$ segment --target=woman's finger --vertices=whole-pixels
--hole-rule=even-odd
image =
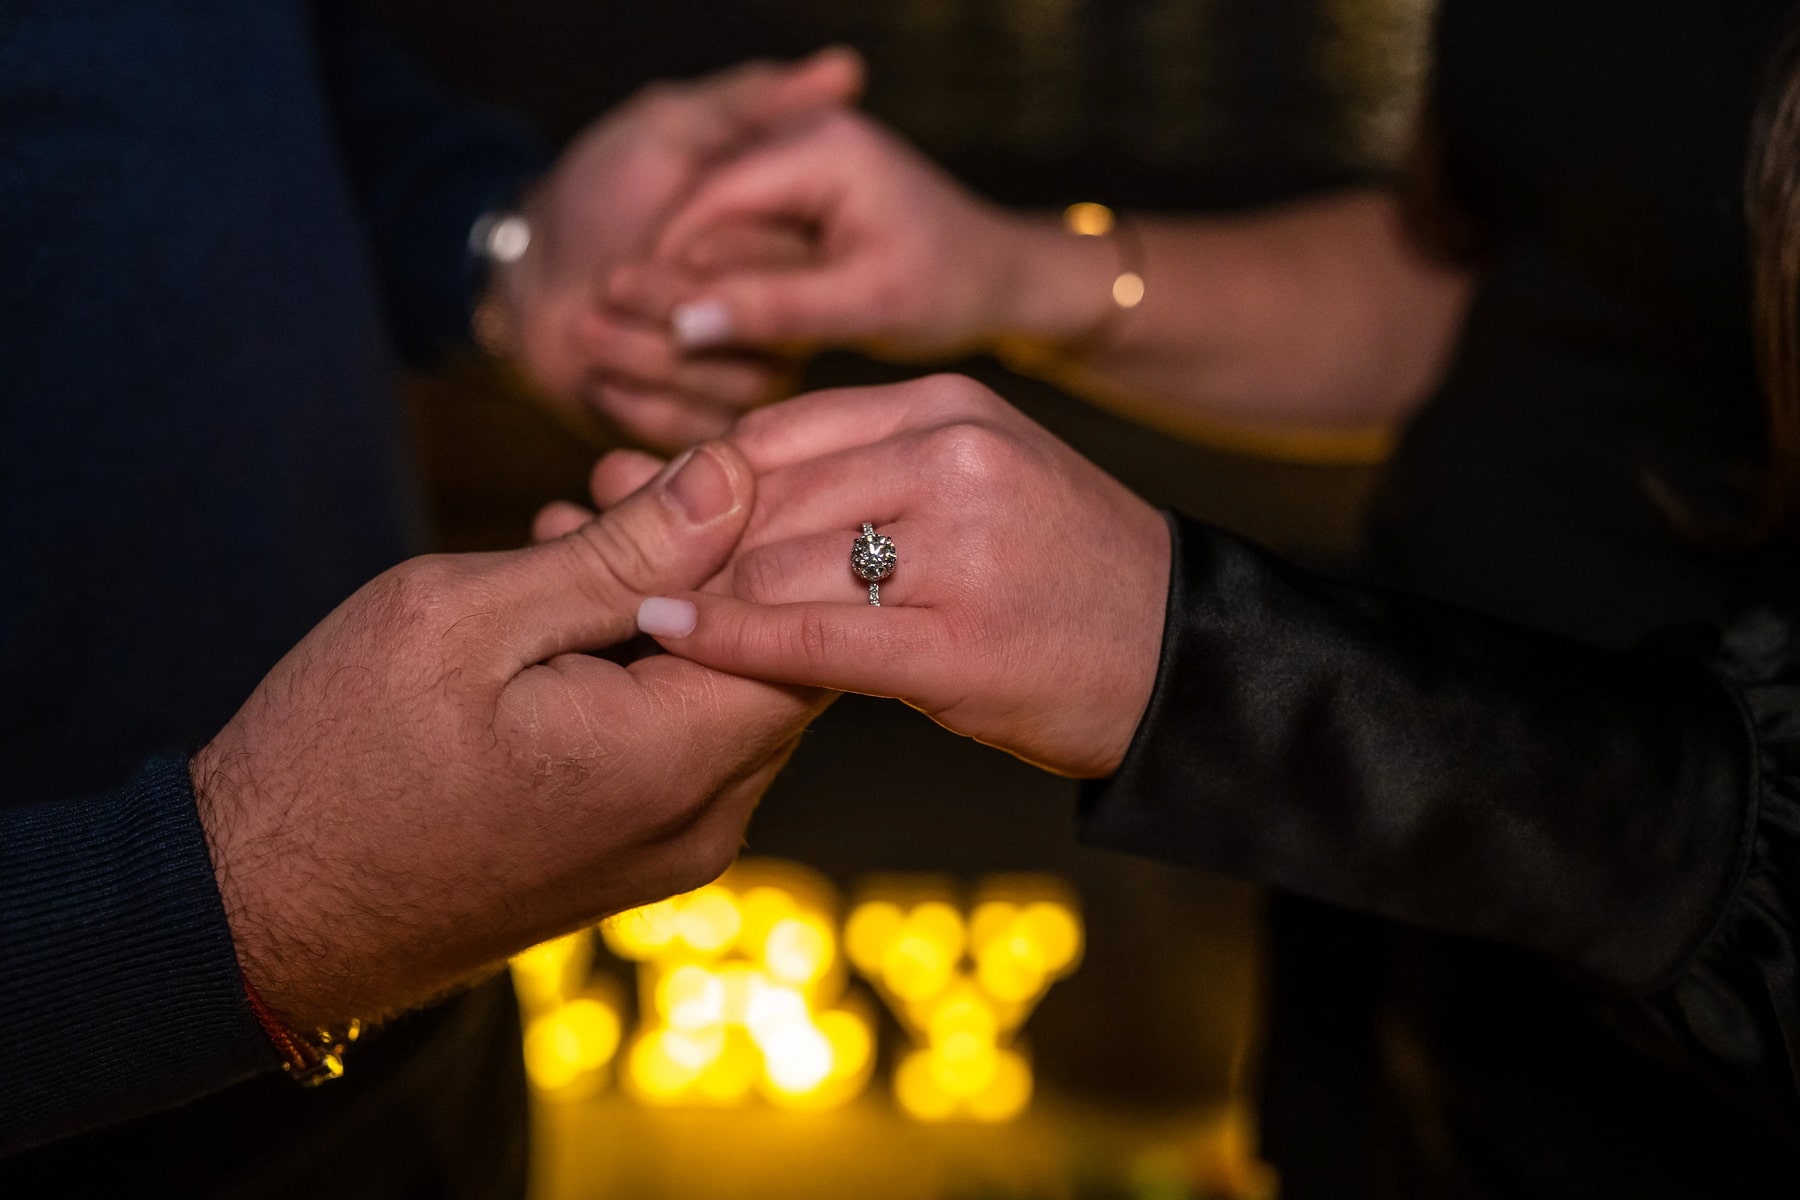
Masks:
[[[739,270],[797,268],[812,264],[818,252],[817,239],[806,225],[778,219],[729,223],[711,228],[693,238],[684,254],[684,266],[699,276],[716,275]]]
[[[855,574],[850,563],[851,550],[860,535],[860,527],[853,526],[762,546],[742,552],[726,570],[730,595],[764,605],[782,605],[813,601],[851,604],[866,598],[871,583]],[[937,572],[943,565],[932,556],[934,546],[920,525],[903,522],[892,525],[875,525],[876,531],[894,542],[898,558],[890,576],[878,582],[882,607],[923,603],[942,582]]]
[[[1002,408],[981,386],[964,376],[939,374],[896,385],[816,391],[746,414],[732,430],[731,440],[760,475],[854,447],[870,446],[903,433],[959,420],[1000,415]]]
[[[788,365],[768,358],[746,355],[702,355],[681,359],[676,368],[669,388],[675,392],[718,408],[740,412],[771,401],[785,387],[790,386],[793,373]]]
[[[956,677],[957,665],[943,661],[949,642],[940,617],[932,608],[859,604],[805,603],[765,606],[727,596],[690,592],[643,600],[638,612],[638,627],[672,653],[728,673],[773,682],[911,699],[937,691],[940,683]]]
[[[872,447],[858,447],[758,476],[758,505],[740,544],[743,551],[824,533],[847,532],[853,538],[864,521],[881,528],[905,519],[932,501],[933,491],[919,438],[903,437]]]
[[[694,297],[703,286],[684,270],[672,264],[656,261],[627,263],[616,268],[608,279],[605,298],[608,305],[641,321],[666,328],[674,309]]]
[[[622,318],[616,314],[590,312],[584,315],[580,328],[580,337],[591,370],[644,387],[669,386],[673,380],[682,356],[664,326],[646,321]]]

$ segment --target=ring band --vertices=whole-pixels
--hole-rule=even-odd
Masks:
[[[891,538],[876,533],[871,523],[863,522],[862,533],[854,542],[850,556],[850,565],[854,574],[869,584],[868,596],[870,606],[880,606],[879,590],[881,582],[892,574],[897,564],[897,552]]]

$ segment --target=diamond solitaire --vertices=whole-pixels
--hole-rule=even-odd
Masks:
[[[862,532],[853,545],[850,557],[851,568],[858,577],[869,583],[869,604],[880,607],[879,582],[889,577],[897,564],[897,554],[893,541],[884,535],[877,534],[870,523],[864,522]]]

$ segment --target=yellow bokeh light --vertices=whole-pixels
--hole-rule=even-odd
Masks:
[[[881,964],[881,978],[895,994],[908,1001],[922,1001],[937,995],[949,983],[957,961],[945,945],[914,930],[909,923],[888,947]]]
[[[573,1033],[577,1045],[576,1060],[582,1070],[591,1070],[600,1067],[613,1057],[620,1043],[621,1025],[618,1011],[594,998],[577,998],[564,1006],[554,1017],[565,1028]]]
[[[955,908],[941,901],[927,901],[918,905],[907,915],[906,924],[909,930],[938,944],[950,961],[954,962],[963,956],[966,943],[964,922]]]
[[[806,984],[820,978],[828,968],[835,954],[835,943],[830,928],[815,916],[793,916],[779,919],[770,926],[763,944],[763,959],[770,973],[779,979],[796,984]]]
[[[784,1025],[759,1043],[763,1051],[765,1076],[774,1092],[786,1096],[798,1096],[815,1090],[833,1075],[833,1051],[830,1041],[809,1023],[794,1022]]]
[[[666,1103],[679,1097],[697,1077],[698,1070],[675,1060],[666,1050],[667,1032],[655,1031],[640,1036],[633,1045],[627,1059],[627,1073],[631,1084],[640,1097],[649,1101]]]
[[[753,990],[744,1018],[744,1024],[751,1036],[767,1054],[769,1043],[797,1024],[810,1026],[810,1013],[804,996],[797,990],[761,981]]]
[[[526,1070],[533,1085],[547,1091],[558,1091],[568,1086],[580,1074],[578,1041],[574,1033],[551,1018],[539,1018],[526,1029],[523,1050]]]
[[[1070,205],[1064,210],[1063,217],[1064,226],[1071,232],[1084,236],[1103,236],[1111,232],[1115,224],[1115,216],[1111,209],[1104,205],[1091,202],[1083,202]]]
[[[830,1045],[832,1053],[833,1077],[847,1078],[859,1075],[872,1062],[873,1046],[873,1035],[866,1020],[851,1012],[839,1009],[820,1014],[817,1024],[820,1031]]]
[[[734,895],[718,885],[710,885],[683,898],[676,918],[677,931],[680,938],[696,951],[710,955],[724,952],[737,937],[742,925],[741,914]]]
[[[723,1030],[712,1029],[701,1031],[666,1030],[662,1032],[660,1042],[661,1053],[674,1063],[696,1074],[723,1055],[726,1040]]]
[[[853,964],[866,975],[879,974],[885,954],[904,923],[905,915],[898,905],[883,899],[857,905],[847,922],[844,935],[845,949]]]
[[[720,1025],[724,1020],[726,1008],[726,985],[716,974],[698,965],[688,964],[676,968],[661,979],[655,988],[655,1009],[672,1028],[693,1031]]]
[[[985,901],[974,907],[970,920],[970,944],[973,952],[978,956],[990,945],[1006,934],[1013,926],[1020,914],[1019,906],[1005,901]]]
[[[991,1045],[999,1034],[999,1021],[992,1005],[971,989],[964,987],[937,1005],[924,1020],[927,1040],[933,1044],[943,1043],[953,1037],[972,1036]]]
[[[1082,948],[1081,926],[1074,913],[1063,905],[1047,902],[1037,902],[1026,906],[1020,918],[1044,955],[1044,968],[1047,972],[1060,973],[1072,967],[1079,958]]]
[[[993,876],[984,880],[967,915],[952,902],[953,885],[939,878],[896,878],[856,906],[840,927],[830,882],[793,864],[744,860],[713,885],[615,918],[600,930],[609,948],[639,962],[639,1009],[645,1017],[620,1072],[633,1091],[649,1102],[736,1105],[756,1094],[784,1108],[817,1109],[844,1103],[864,1088],[876,1065],[875,1027],[853,996],[845,1005],[840,953],[870,981],[919,1045],[898,1060],[893,1082],[896,1101],[914,1119],[1006,1120],[1028,1105],[1032,1087],[1029,1063],[1014,1040],[1037,998],[1081,957],[1082,928],[1067,887],[1048,875]],[[584,1036],[569,1026],[545,1026],[533,1036],[534,1078],[577,1081],[595,1076]],[[587,966],[570,973],[571,950],[557,948],[520,966],[522,996],[532,979],[561,980],[560,1012]],[[610,1041],[602,1059],[617,1053],[617,1012]]]
[[[761,885],[747,889],[738,900],[741,917],[741,938],[746,945],[755,946],[763,944],[775,923],[797,912],[797,903],[792,895],[777,887]]]
[[[540,944],[517,955],[511,961],[515,988],[527,1012],[534,1014],[551,1011],[581,987],[589,970],[592,957],[592,940],[585,930]]]
[[[694,1089],[703,1099],[716,1104],[736,1104],[749,1095],[762,1068],[762,1056],[741,1028],[726,1031],[719,1053],[704,1067],[694,1082]]]
[[[932,1122],[947,1120],[955,1114],[958,1106],[957,1099],[939,1087],[933,1075],[929,1054],[924,1051],[916,1051],[902,1058],[896,1070],[894,1082],[894,1095],[897,1102],[907,1114],[918,1120]]]
[[[596,998],[586,997],[573,1000],[548,1014],[533,1019],[527,1026],[524,1041],[524,1056],[528,1076],[536,1087],[549,1092],[563,1091],[608,1063],[617,1051],[622,1032],[618,1010]]]
[[[1008,953],[985,953],[977,962],[976,976],[983,991],[995,1000],[1012,1005],[1022,1005],[1036,998],[1045,990],[1047,981],[1043,973]]]
[[[624,959],[638,961],[650,959],[669,947],[677,935],[678,897],[617,914],[600,926],[601,937],[610,951]]]
[[[980,1121],[997,1122],[1013,1119],[1028,1106],[1033,1090],[1031,1068],[1020,1054],[1003,1050],[996,1056],[993,1073],[986,1087],[969,1097],[967,1107],[970,1116]]]
[[[926,1052],[928,1065],[934,1082],[941,1091],[960,1100],[973,1096],[990,1085],[997,1069],[998,1054],[992,1042],[967,1034],[956,1034],[944,1042],[932,1045]]]

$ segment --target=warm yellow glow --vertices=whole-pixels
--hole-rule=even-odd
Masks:
[[[1045,988],[1045,974],[1004,949],[984,955],[977,962],[976,976],[984,992],[995,1000],[1011,1005],[1024,1004],[1036,998]]]
[[[787,892],[774,886],[762,885],[746,889],[738,900],[741,919],[740,937],[747,946],[760,946],[766,942],[769,931],[777,922],[794,914],[798,910],[795,898]]]
[[[915,1051],[902,1059],[896,1070],[894,1085],[894,1095],[901,1108],[909,1115],[921,1121],[944,1121],[955,1115],[958,1106],[955,1098],[941,1089],[934,1078],[929,1055],[926,1051]]]
[[[550,1092],[562,1091],[603,1067],[617,1052],[622,1028],[617,1010],[592,997],[575,999],[547,1015],[531,1020],[525,1033],[524,1052],[527,1074],[535,1086]]]
[[[848,1101],[866,1084],[874,1053],[867,1021],[834,1005],[842,994],[833,892],[817,875],[789,864],[741,863],[714,884],[656,906],[653,922],[635,921],[630,913],[610,924],[608,945],[640,962],[641,1007],[647,1020],[628,1058],[627,1075],[635,1092],[658,1103],[738,1104],[755,1091],[786,1107],[821,1108]]]
[[[658,1014],[673,1028],[692,1031],[715,1027],[723,1023],[726,1009],[726,988],[724,982],[715,974],[700,966],[690,964],[675,968],[657,984],[655,991],[655,1007]]]
[[[553,1018],[539,1018],[527,1028],[524,1039],[523,1052],[528,1077],[535,1086],[550,1091],[558,1091],[568,1086],[578,1075],[579,1045],[575,1034]]]
[[[940,1090],[959,1101],[965,1100],[986,1088],[994,1077],[997,1066],[997,1051],[991,1042],[971,1034],[955,1034],[943,1043],[933,1045],[926,1051],[933,1080]]]
[[[612,1058],[620,1043],[621,1027],[619,1015],[615,1009],[594,998],[579,998],[564,1005],[555,1018],[574,1035],[577,1048],[576,1060],[582,1070],[597,1069]]]
[[[970,943],[972,952],[978,956],[990,945],[1008,932],[1020,915],[1019,906],[1008,901],[985,901],[975,906],[970,918]]]
[[[1083,202],[1070,205],[1063,212],[1064,227],[1073,233],[1084,236],[1103,236],[1111,232],[1115,224],[1114,212],[1105,205],[1091,202]]]
[[[956,960],[949,947],[912,927],[910,921],[890,945],[881,962],[881,979],[894,993],[906,1000],[921,1001],[940,993],[948,983],[955,968]]]
[[[754,988],[744,1018],[744,1024],[755,1041],[766,1048],[769,1042],[793,1026],[811,1023],[805,996],[791,988],[764,982]]]
[[[808,1022],[793,1022],[783,1026],[759,1043],[763,1051],[766,1077],[775,1091],[790,1095],[800,1095],[815,1090],[833,1074],[833,1052],[829,1040]]]
[[[1011,1119],[1028,1104],[1033,1088],[1029,1063],[1015,1039],[1028,1014],[1054,980],[1072,970],[1081,952],[1081,929],[1064,884],[1045,876],[1004,876],[989,880],[965,920],[953,906],[939,899],[912,902],[908,908],[895,898],[868,897],[853,915],[845,934],[850,956],[914,1036],[918,1048],[902,1059],[894,1080],[895,1097],[902,1109],[921,1120],[969,1119],[992,1121]]]
[[[897,904],[882,899],[858,905],[852,913],[845,928],[845,949],[855,967],[866,975],[878,975],[885,954],[904,922],[904,913]]]
[[[932,1045],[942,1044],[954,1038],[972,1037],[984,1043],[992,1044],[999,1034],[999,1020],[994,1008],[979,992],[965,986],[946,998],[931,1011],[926,1024],[926,1037]]]
[[[927,901],[915,907],[907,916],[907,924],[920,935],[938,943],[952,961],[961,957],[966,946],[965,926],[960,914],[949,904],[939,901]]]
[[[896,894],[867,896],[839,928],[833,891],[818,875],[788,864],[746,861],[711,886],[617,918],[601,931],[609,948],[638,962],[642,1025],[625,1059],[622,1075],[636,1094],[653,1103],[739,1104],[756,1095],[787,1109],[820,1109],[849,1101],[866,1085],[876,1059],[873,1024],[853,997],[846,997],[842,954],[868,979],[914,1039],[915,1047],[900,1058],[893,1081],[896,1103],[917,1120],[1007,1120],[1029,1104],[1033,1081],[1018,1031],[1051,982],[1072,970],[1081,956],[1081,925],[1067,887],[1049,876],[991,877],[966,918],[941,880],[895,881]],[[573,1029],[547,1025],[532,1034],[533,1079],[578,1080],[593,1054]],[[533,959],[520,973],[561,980],[569,969],[557,956],[581,952],[559,947]],[[617,1053],[617,1007],[610,1040],[602,1059]]]
[[[653,1031],[641,1035],[634,1043],[628,1057],[627,1072],[630,1083],[640,1098],[653,1102],[667,1103],[678,1098],[693,1082],[699,1073],[698,1069],[678,1061],[669,1053],[667,1044],[672,1034],[666,1031]]]
[[[533,1015],[551,1011],[582,986],[590,967],[592,956],[592,939],[585,930],[540,944],[515,956],[511,961],[515,989],[526,1012]]]
[[[737,1104],[749,1096],[762,1069],[762,1055],[742,1029],[727,1029],[720,1051],[702,1070],[694,1083],[695,1090],[706,1102],[717,1104]]]
[[[696,1074],[723,1055],[725,1042],[724,1031],[719,1029],[697,1031],[665,1030],[661,1038],[660,1051],[672,1062],[687,1070]]]
[[[821,1014],[818,1020],[818,1028],[831,1047],[833,1076],[842,1079],[858,1076],[871,1064],[873,1048],[873,1036],[868,1024],[862,1017],[845,1010],[833,1010]]]
[[[836,950],[831,928],[816,915],[784,917],[771,924],[763,944],[763,959],[770,973],[779,979],[796,984],[810,983],[823,975],[835,957]]]
[[[1010,1051],[1000,1051],[996,1058],[994,1071],[987,1086],[969,1098],[967,1108],[969,1115],[976,1120],[998,1122],[1012,1119],[1025,1109],[1029,1103],[1033,1089],[1032,1073],[1026,1061],[1018,1054]]]
[[[1081,926],[1074,913],[1064,905],[1048,902],[1036,902],[1026,906],[1021,918],[1031,936],[1042,950],[1045,970],[1054,973],[1066,971],[1078,961],[1082,948]]]
[[[678,935],[688,946],[704,954],[718,954],[726,950],[737,937],[742,926],[742,919],[734,894],[714,884],[682,897],[676,920]]]
[[[720,982],[723,999],[721,1019],[727,1025],[744,1026],[751,1002],[758,990],[767,984],[764,974],[749,964],[742,962],[730,962],[716,969],[714,975]]]
[[[678,903],[681,898],[677,897],[620,914],[599,926],[602,938],[609,950],[623,959],[639,961],[650,959],[669,946],[676,939]]]

